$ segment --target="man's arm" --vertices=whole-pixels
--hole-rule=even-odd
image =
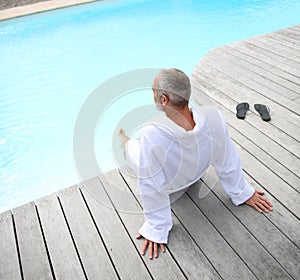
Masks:
[[[221,183],[225,191],[230,197],[232,201],[235,205],[247,204],[255,209],[260,212],[267,212],[272,211],[272,204],[267,199],[262,196],[265,193],[262,191],[256,190],[252,187],[249,184],[246,180],[242,169],[242,165],[240,157],[229,134],[228,130],[227,125],[222,116],[220,116],[222,120],[224,129],[224,141],[223,150],[214,164],[215,169]]]
[[[169,195],[164,189],[165,179],[163,168],[165,161],[165,156],[166,147],[164,147],[164,139],[155,133],[150,126],[149,130],[145,128],[140,138],[140,151],[138,175],[139,179],[138,182],[139,188],[142,198],[145,222],[141,228],[140,228],[138,237],[143,236],[145,239],[142,250],[142,254],[145,254],[147,247],[149,248],[149,257],[152,258],[152,253],[154,249],[154,256],[157,257],[158,248],[164,248],[163,244],[167,243],[169,232],[172,227],[172,220]]]
[[[144,210],[145,222],[136,237],[138,239],[143,238],[145,239],[142,247],[142,255],[144,255],[148,249],[150,259],[158,257],[159,247],[164,253],[165,251],[164,243],[165,245],[167,242],[169,232],[172,226],[171,209],[170,210],[169,194],[165,192],[162,187],[164,183],[164,178],[162,170],[163,163],[159,160],[163,154],[160,147],[159,151],[155,152],[155,147],[161,146],[154,143],[152,143],[158,141],[157,137],[151,140],[153,133],[145,128],[140,141],[134,140],[129,140],[123,129],[120,129],[119,134],[121,141],[121,147],[125,149],[125,156],[129,165],[137,174],[139,178],[138,183],[142,199]]]
[[[169,194],[163,190],[155,189],[153,186],[143,182],[145,180],[139,180],[139,186],[142,197],[143,206],[145,221],[139,232],[143,237],[151,241],[161,244],[167,244],[169,232],[172,227],[172,220],[170,204],[169,198]]]

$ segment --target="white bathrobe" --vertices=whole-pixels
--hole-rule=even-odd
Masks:
[[[242,204],[253,195],[254,189],[246,182],[242,169],[241,160],[229,135],[227,125],[218,110],[212,107],[192,107],[193,117],[196,124],[193,130],[187,131],[166,117],[161,117],[150,122],[141,129],[139,140],[129,140],[125,147],[126,156],[128,164],[138,175],[138,183],[142,198],[144,210],[145,222],[138,232],[145,238],[156,243],[167,243],[169,231],[172,227],[172,221],[169,194],[173,193],[184,189],[196,182],[203,176],[208,167],[212,165],[215,169],[222,186],[235,205]]]

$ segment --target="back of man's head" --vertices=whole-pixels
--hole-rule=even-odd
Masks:
[[[157,93],[159,98],[164,94],[168,96],[170,101],[173,106],[181,108],[185,107],[188,103],[191,93],[191,88],[190,81],[187,75],[183,71],[173,68],[169,69],[164,69],[160,72],[158,81],[157,86]]]

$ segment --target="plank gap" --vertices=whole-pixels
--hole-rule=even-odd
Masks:
[[[126,180],[123,175],[122,172],[121,173],[119,169],[118,171],[121,177],[127,186],[127,187],[130,191],[136,201],[141,208],[142,210],[143,208],[142,204],[136,196],[132,189],[130,185]]]
[[[282,55],[283,51],[273,50],[275,49],[266,48],[265,46],[261,46],[261,42],[259,42],[253,39],[246,39],[245,41],[253,45],[271,53],[281,57],[293,63],[297,69],[300,69],[300,66],[297,60],[293,58],[289,57],[291,56],[286,56]],[[299,66],[299,67],[296,67],[296,65],[299,65]]]
[[[280,77],[278,78],[283,79],[288,82],[295,85],[300,86],[300,83],[298,83],[287,78],[277,73],[275,73],[269,69],[268,69],[260,64],[260,62],[262,62],[267,65],[271,66],[268,62],[263,61],[259,60],[258,59],[247,54],[253,61],[251,61],[243,56],[245,55],[245,54],[237,48],[233,49],[230,45],[222,47],[222,50],[232,56],[233,56],[231,62],[235,63],[240,66],[248,70],[249,70],[245,65],[243,65],[236,63],[237,59],[239,60],[243,60],[243,61],[261,69],[266,72],[274,76]],[[299,92],[286,86],[285,86],[278,82],[276,82],[272,79],[261,75],[259,75],[267,79],[284,87],[289,90],[293,91],[294,93],[299,94]],[[230,49],[232,49],[238,52],[243,55],[242,57],[237,54],[233,53],[232,53]],[[283,70],[275,66],[272,66],[273,67],[278,69],[281,71]],[[250,70],[252,72],[257,74],[257,72],[253,70]],[[256,63],[253,62],[255,61]]]
[[[266,189],[255,177],[251,176],[251,175],[247,170],[243,169],[244,172],[255,181],[258,185],[264,189],[264,191],[268,193],[280,204],[292,215],[298,220],[299,220],[299,218],[296,214],[291,211],[290,210],[286,205],[279,200],[278,199],[271,191]]]
[[[230,79],[237,82],[245,87],[255,91],[266,98],[271,99],[268,95],[263,94],[262,88],[266,91],[268,90],[273,92],[280,96],[281,96],[290,101],[294,98],[299,96],[298,92],[295,91],[284,86],[282,83],[278,82],[274,79],[267,77],[265,73],[260,73],[251,69],[251,67],[237,62],[235,59],[224,57],[225,50],[221,49],[216,49],[210,53],[203,59],[202,63],[204,62],[214,69],[223,74],[230,77]],[[283,105],[279,101],[272,99],[272,101],[277,103],[281,106]],[[237,79],[235,75],[239,71],[241,76],[240,75]],[[219,63],[217,64],[215,63],[214,59],[218,59]],[[258,85],[261,88],[258,92]],[[239,68],[238,70],[234,68]],[[284,95],[282,94],[284,91]]]
[[[119,213],[117,210],[115,205],[112,200],[103,183],[103,182],[99,176],[98,178],[110,202],[114,209],[114,210],[118,217],[124,229],[129,237],[129,238],[137,253],[139,257],[142,261],[145,267],[151,278],[151,279],[155,280],[154,279],[150,270],[146,264],[145,261],[141,255],[133,240],[131,235],[130,234]]]
[[[275,52],[269,49],[257,44],[254,42],[250,40],[246,40],[243,42],[245,42],[251,46],[257,49],[260,49],[264,51],[267,56],[274,59],[274,55],[277,59],[281,60],[285,60],[282,63],[286,64],[292,67],[294,67],[298,70],[300,70],[300,64],[298,68],[297,66],[296,68],[297,62],[293,61],[289,58],[285,56],[284,57],[281,53]],[[299,78],[299,76],[297,75],[295,76]]]
[[[265,37],[268,41],[273,42],[278,45],[287,49],[291,49],[294,53],[295,50],[296,52],[298,51],[297,47],[293,44],[286,41],[283,42],[283,41],[275,37],[271,37],[269,34],[269,36],[265,36]]]
[[[13,213],[11,211],[11,215],[13,227],[14,234],[16,245],[17,252],[19,265],[20,272],[22,280],[24,280],[24,276],[23,271],[21,259],[20,250],[18,242],[17,232],[15,222]]]
[[[258,127],[247,120],[247,118],[246,117],[245,122],[249,125],[256,129],[265,135],[271,141],[275,143],[285,150],[285,151],[298,158],[299,160],[299,157],[289,150],[288,151],[288,147],[285,146],[280,143],[273,138],[272,138],[262,130],[258,128]],[[226,93],[222,92],[214,86],[212,85],[209,86],[222,95],[226,96],[226,98],[235,102],[235,103],[239,102],[229,97]],[[228,108],[223,105],[220,101],[213,97],[204,93],[204,94],[210,98],[212,98],[214,101],[215,102],[219,104],[219,106],[223,107],[228,110],[229,110]],[[299,174],[298,174],[286,167],[286,168],[296,176],[300,179]],[[281,131],[282,131],[281,129],[276,126],[271,122],[269,124],[273,126]],[[298,140],[292,137],[292,136],[290,137],[297,141],[299,141]],[[286,135],[287,133],[283,131]],[[201,80],[199,77],[198,80]],[[265,150],[264,151],[267,153]]]
[[[82,261],[77,247],[70,227],[64,211],[60,198],[57,196],[58,201],[65,221],[71,238],[77,255],[82,269],[86,280],[88,280],[88,278]]]
[[[185,231],[185,232],[192,241],[194,246],[196,246],[204,257],[206,261],[210,264],[215,273],[217,274],[220,279],[223,279],[217,269],[209,259],[207,255],[204,252],[196,241],[185,226],[184,225],[179,219],[179,218],[171,208],[172,213],[177,220]],[[121,177],[127,186],[133,196],[141,208],[143,208],[141,202],[135,194],[131,185],[126,179],[122,173],[120,169],[118,171]],[[188,275],[185,274],[187,273],[184,273],[184,267],[181,267],[180,262],[180,260],[177,260],[176,257],[172,251],[172,248],[166,245],[171,256],[182,273],[186,278],[187,279],[189,279]],[[123,172],[126,173],[125,169]],[[128,166],[127,169],[128,171]]]
[[[196,67],[194,74],[195,78],[198,82],[203,81],[201,82],[205,83],[204,76],[207,80],[209,73],[203,71],[201,67],[205,67],[215,72],[214,75],[218,74],[224,79],[226,78],[228,81],[225,88],[228,87],[237,92],[237,88],[241,88],[241,90],[253,92],[256,95],[262,96],[276,105],[287,110],[290,114],[294,114],[298,116],[300,115],[296,108],[290,108],[294,105],[290,103],[294,100],[282,95],[276,91],[269,88],[267,86],[256,81],[251,81],[251,85],[247,84],[241,79],[237,79],[224,71],[222,71],[217,67],[211,63],[205,62],[207,61],[202,61],[200,66]],[[299,123],[295,120],[289,120],[289,119],[285,120],[294,125],[296,125]],[[272,91],[273,95],[268,95],[264,94],[264,91]],[[217,89],[215,84],[214,87],[210,82],[209,86],[216,89],[220,92],[223,93],[223,92]],[[203,76],[201,79],[201,75]]]
[[[87,209],[89,213],[95,227],[102,242],[106,252],[114,269],[116,274],[119,280],[120,279],[121,279],[119,274],[114,263],[110,254],[109,255],[109,251],[101,234],[100,229],[99,229],[95,220],[88,204],[80,187],[79,190],[79,191],[81,195]]]
[[[255,235],[243,222],[226,204],[216,193],[212,188],[201,179],[200,179],[211,192],[214,196],[233,216],[252,237],[257,241],[260,245],[272,258],[290,277],[294,279],[292,275],[290,273],[279,261],[274,255]],[[298,248],[298,247],[293,241],[289,239],[289,237],[283,232],[274,224],[272,220],[269,219],[268,214],[262,213],[263,217],[269,222],[284,236],[294,245]],[[251,176],[250,177],[253,179]]]
[[[193,241],[197,247],[198,247],[201,252],[205,257],[206,259],[210,264],[221,279],[225,280],[221,275],[218,270],[214,265],[213,263],[201,248],[197,242],[182,222],[180,218],[176,215],[175,211],[172,210],[173,215],[176,217],[189,236]]]
[[[185,273],[184,270],[183,270],[178,262],[175,257],[172,253],[172,252],[168,246],[167,243],[165,246],[168,250],[171,257],[174,261],[175,263],[178,267],[182,274],[185,278],[186,279],[188,280],[188,278]]]
[[[50,255],[46,240],[44,232],[41,221],[40,216],[39,214],[37,205],[35,203],[35,208],[39,224],[43,240],[45,246],[46,252],[50,267],[53,279],[56,280],[56,276],[55,275],[53,266]]]
[[[118,172],[124,182],[132,195],[138,204],[141,208],[142,210],[143,208],[143,207],[141,203],[136,196],[133,191],[131,187],[130,188],[130,184],[128,184],[126,180],[120,171],[119,169]],[[168,250],[172,259],[173,259],[175,263],[178,267],[181,272],[185,278],[185,279],[189,279],[188,278],[178,262],[172,253],[172,252],[166,243],[166,247]]]
[[[300,77],[291,71],[289,70],[294,70],[296,69],[291,69],[291,66],[283,62],[270,57],[265,53],[255,51],[247,42],[237,42],[227,45],[228,47],[248,56],[252,59],[262,62],[283,72],[287,75],[297,79]],[[278,66],[280,65],[281,67]]]
[[[259,280],[259,278],[257,276],[245,261],[236,250],[232,246],[223,235],[219,230],[209,218],[195,202],[191,197],[187,191],[186,194],[189,198],[192,203],[200,210],[203,215],[212,226],[233,251],[236,255],[249,270],[255,278]]]
[[[261,160],[254,154],[246,148],[240,145],[240,143],[236,141],[236,140],[232,138],[232,139],[236,144],[241,146],[242,148],[243,149],[253,156],[254,158],[267,168],[276,176],[282,180],[298,193],[300,193],[298,189],[296,189],[293,185],[288,182],[283,178],[276,173],[274,169],[272,169],[266,164]],[[257,147],[263,151],[263,152],[269,156],[275,161],[286,169],[290,172],[294,174],[294,173],[285,166],[280,163],[282,162],[279,161],[271,155],[266,151],[262,150],[259,146]],[[256,145],[256,143],[254,142],[245,135],[240,132],[233,126],[229,124],[230,127],[240,133],[251,142]]]

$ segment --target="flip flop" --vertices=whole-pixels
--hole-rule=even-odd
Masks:
[[[236,110],[237,112],[236,114],[237,118],[242,119],[244,119],[246,115],[246,113],[249,109],[249,104],[246,102],[242,102],[244,103],[241,103],[236,106]]]
[[[260,104],[254,104],[254,106],[255,110],[259,113],[262,119],[262,120],[266,121],[270,121],[271,119],[270,114],[270,110],[266,105]]]

